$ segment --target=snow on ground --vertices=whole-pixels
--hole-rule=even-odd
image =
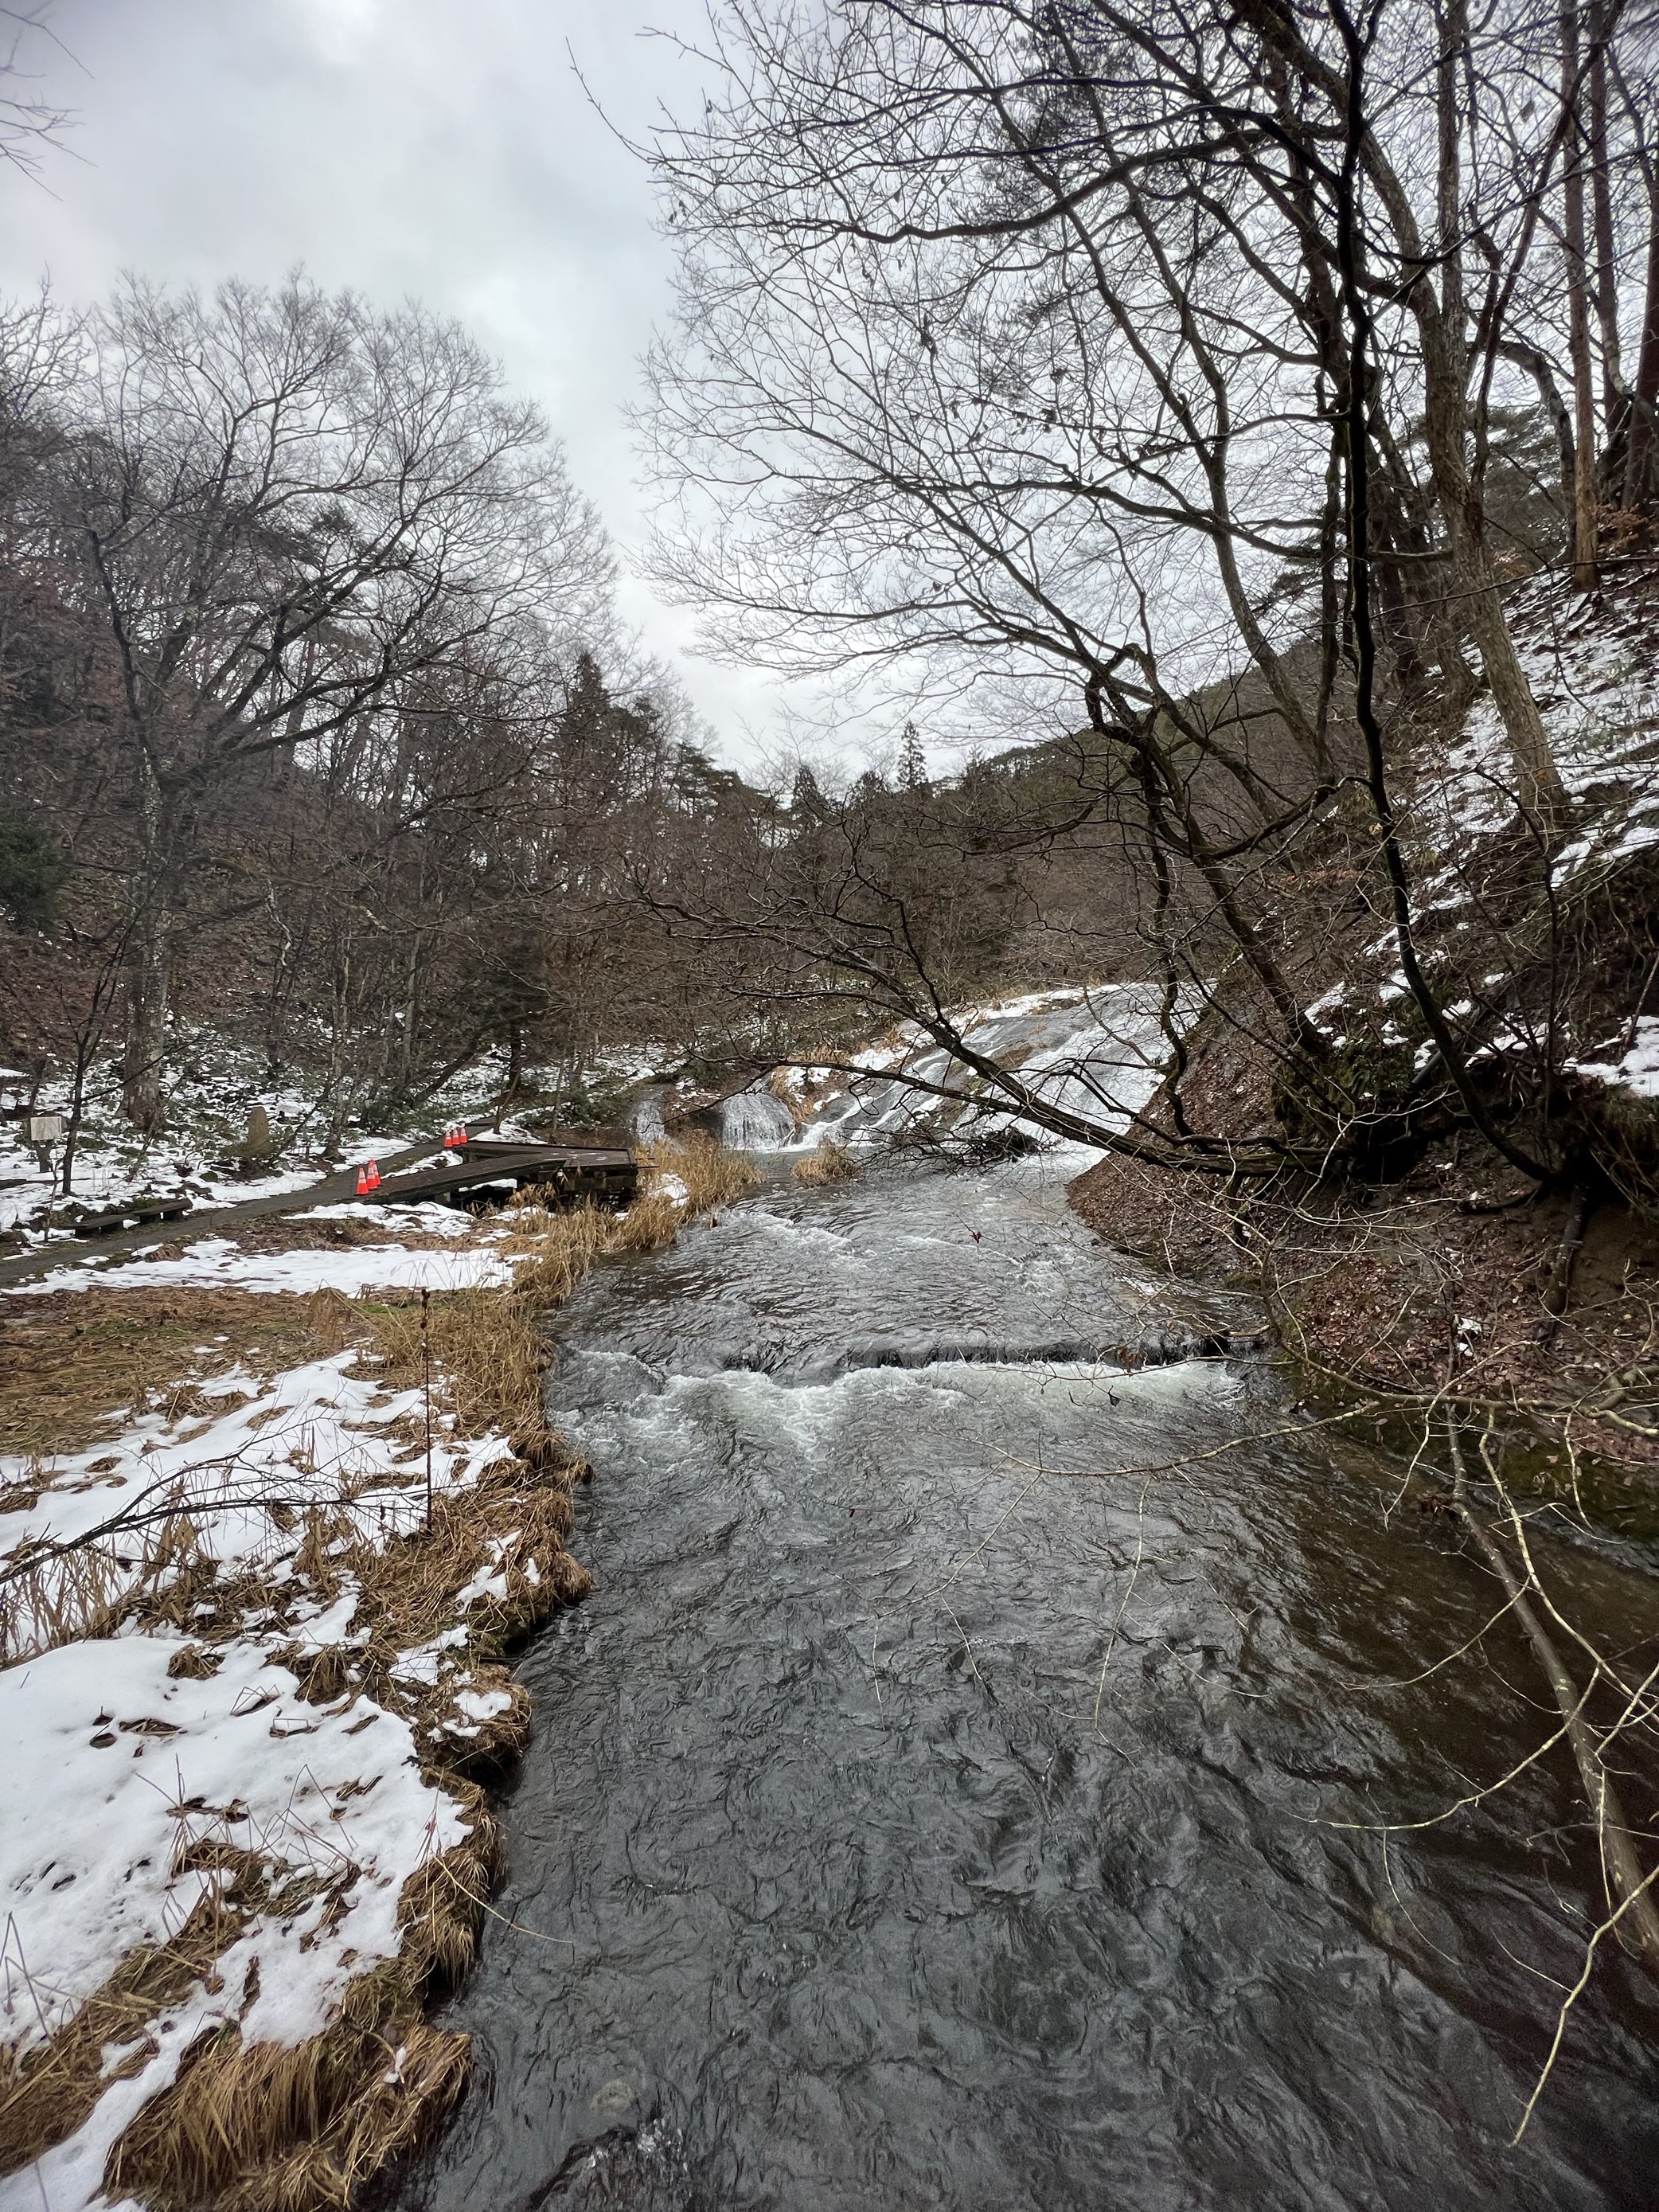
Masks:
[[[294,1545],[272,1520],[272,1503],[292,1513],[346,1501],[358,1529],[389,1538],[416,1528],[424,1510],[425,1448],[422,1392],[387,1390],[350,1349],[262,1379],[239,1366],[192,1386],[197,1411],[173,1420],[160,1411],[131,1414],[118,1434],[46,1462],[0,1453],[0,1493],[31,1500],[0,1513],[0,1562],[31,1547],[80,1545],[125,1518],[168,1507],[192,1517],[192,1550],[228,1571],[254,1567],[269,1580],[274,1604],[294,1578]],[[505,1439],[453,1440],[450,1416],[434,1413],[432,1456],[434,1492],[465,1486],[508,1449]],[[33,1626],[25,1599],[13,1595],[6,1626],[6,1661],[27,1648]],[[135,1586],[145,1573],[143,1522],[134,1527],[126,1587]],[[106,1570],[108,1595],[118,1595],[121,1582]],[[401,1440],[419,1429],[418,1444]]]
[[[155,1143],[146,1143],[121,1120],[118,1065],[113,1056],[94,1067],[88,1080],[78,1138],[71,1200],[93,1208],[129,1202],[140,1195],[185,1194],[198,1206],[301,1188],[325,1171],[311,1157],[320,1134],[312,1103],[294,1085],[272,1085],[258,1066],[257,1056],[201,1028],[180,1024],[173,1038],[166,1090],[173,1127]],[[55,1178],[43,1172],[17,1121],[0,1122],[0,1231],[31,1220],[55,1194]],[[239,1166],[252,1109],[257,1103],[266,1113],[270,1150],[261,1170]],[[69,1115],[72,1103],[68,1079],[49,1076],[37,1090],[35,1111]]]
[[[290,1164],[262,1174],[242,1174],[205,1165],[188,1146],[152,1154],[132,1146],[106,1149],[94,1143],[78,1153],[71,1200],[62,1199],[55,1174],[41,1170],[33,1150],[20,1142],[17,1124],[0,1124],[0,1230],[32,1222],[49,1204],[104,1210],[147,1196],[185,1196],[193,1210],[303,1190],[333,1170],[325,1164],[307,1161]],[[55,1110],[44,1103],[41,1110]]]
[[[1517,595],[1509,611],[1518,653],[1534,693],[1577,829],[1551,862],[1556,893],[1579,898],[1640,852],[1659,845],[1659,653],[1655,653],[1651,590],[1611,586],[1595,599],[1575,594],[1547,578]],[[1470,708],[1459,740],[1421,772],[1407,818],[1407,843],[1419,924],[1455,921],[1443,945],[1427,936],[1420,950],[1429,973],[1456,957],[1456,933],[1472,927],[1471,867],[1485,843],[1516,825],[1518,776],[1497,706],[1487,691]],[[1306,1009],[1315,1024],[1339,1043],[1346,1042],[1352,1011],[1405,998],[1407,988],[1391,932],[1368,946],[1356,974]],[[1521,1040],[1504,1030],[1486,1038],[1481,1049],[1499,1052]],[[1403,1042],[1405,1030],[1394,1023],[1380,1031],[1383,1044]],[[1485,978],[1486,987],[1506,983],[1503,974]],[[1473,1000],[1453,1014],[1476,1012]]]
[[[175,1936],[198,1901],[215,1893],[220,1875],[194,1847],[221,1844],[258,1852],[293,1893],[291,1912],[273,1911],[246,1955],[260,1959],[257,1997],[242,2010],[244,1979],[219,1970],[246,2039],[295,2043],[320,2030],[350,1975],[397,1951],[396,1905],[404,1882],[430,1851],[449,1849],[467,1832],[455,1802],[422,1783],[409,1723],[380,1708],[317,1707],[300,1698],[295,1676],[251,1641],[228,1645],[210,1680],[170,1676],[168,1668],[191,1648],[186,1638],[156,1634],[66,1644],[0,1674],[0,1738],[8,1745],[9,1813],[0,1835],[0,1887],[8,1911],[0,2033],[26,2048],[91,1996],[128,1950]]]
[[[362,1685],[332,1702],[308,1703],[294,1665],[326,1650],[366,1647],[368,1630],[351,1628],[361,1589],[344,1565],[424,1525],[428,1457],[424,1392],[392,1388],[350,1347],[269,1375],[240,1359],[182,1391],[171,1407],[118,1413],[99,1440],[50,1457],[0,1453],[0,1574],[8,1571],[0,1661],[0,2041],[26,2051],[65,2023],[134,1946],[177,1938],[194,1907],[256,1856],[264,1897],[183,1999],[144,2024],[155,2052],[131,2080],[112,2080],[84,2127],[27,2171],[0,2181],[0,2200],[76,2212],[97,2202],[107,2149],[204,2029],[234,2020],[246,2041],[299,2042],[325,2026],[347,1982],[398,1950],[398,1903],[408,1878],[469,1832],[462,1803],[423,1783],[410,1721]],[[67,1270],[5,1294],[23,1316],[40,1291],[213,1287],[272,1293],[507,1283],[511,1268],[473,1218],[429,1207],[401,1212],[426,1232],[471,1239],[472,1249],[422,1250],[395,1244],[253,1255],[226,1238],[206,1239],[176,1258]],[[417,1689],[447,1735],[476,1737],[513,1699],[473,1671],[469,1608],[507,1595],[511,1536],[483,1544],[483,1571],[453,1600],[450,1626],[395,1656],[392,1681]],[[210,1594],[185,1621],[233,1606],[234,1641],[151,1623],[68,1642],[91,1563],[97,1619],[189,1573]],[[431,1491],[437,1499],[470,1490],[511,1451],[506,1437],[460,1437],[440,1395],[429,1428]],[[352,1205],[313,1210],[310,1219],[398,1222],[382,1208]],[[139,2046],[111,2046],[106,2074]]]
[[[438,1201],[390,1206],[375,1201],[349,1200],[302,1210],[286,1217],[295,1222],[364,1222],[384,1230],[392,1226],[417,1228],[422,1235],[463,1237],[477,1231],[478,1220],[464,1208],[454,1208]]]
[[[1659,665],[1653,651],[1650,596],[1611,589],[1595,599],[1538,590],[1518,599],[1511,615],[1519,656],[1540,709],[1569,801],[1588,816],[1585,829],[1565,846],[1555,863],[1557,882],[1565,887],[1659,841]],[[1515,818],[1516,777],[1500,716],[1489,694],[1477,701],[1434,784],[1432,803],[1448,836],[1494,834]]]
[[[194,1210],[305,1188],[340,1164],[320,1157],[328,1133],[327,1118],[313,1091],[296,1079],[273,1084],[260,1055],[200,1025],[176,1024],[169,1039],[166,1091],[170,1127],[159,1139],[147,1143],[121,1118],[118,1061],[113,1054],[94,1068],[87,1087],[69,1201],[58,1197],[56,1176],[41,1169],[17,1119],[0,1119],[0,1234],[42,1229],[48,1201],[100,1210],[149,1196],[185,1196]],[[479,1113],[504,1079],[505,1060],[486,1057],[458,1074],[424,1103],[421,1117],[432,1129]],[[368,1127],[349,1117],[338,1135],[340,1162],[351,1166],[398,1152],[415,1140],[406,1133]],[[72,1104],[68,1079],[49,1074],[34,1092],[34,1111],[69,1115]],[[252,1110],[258,1106],[267,1117],[270,1152],[258,1164],[242,1164]],[[636,1054],[602,1055],[599,1074],[617,1085],[631,1075]],[[21,1103],[28,1092],[27,1077],[0,1070],[0,1090],[9,1103]],[[556,1070],[530,1068],[525,1075],[537,1090],[551,1094]],[[501,1133],[523,1133],[520,1124],[507,1122]]]
[[[210,1680],[172,1676],[168,1668],[191,1648],[181,1637],[154,1635],[67,1644],[0,1675],[0,1740],[8,1748],[8,1817],[0,1828],[0,1891],[8,1909],[0,1959],[0,2036],[27,2051],[92,1995],[129,1950],[176,1937],[198,1903],[217,1892],[226,1855],[256,1854],[272,1887],[268,1905],[183,1997],[147,2022],[155,2053],[133,2079],[112,2083],[83,2126],[30,2167],[0,2182],[0,2204],[44,2204],[64,2212],[99,2203],[108,2148],[145,2103],[171,2083],[182,2055],[205,2030],[236,2021],[245,2041],[295,2045],[325,2027],[350,1979],[398,1951],[398,1904],[405,1882],[428,1858],[462,1841],[468,1828],[454,1800],[422,1783],[408,1723],[362,1700],[320,1709],[298,1698],[295,1677],[252,1644],[230,1644]]]
[[[220,1287],[252,1292],[307,1294],[324,1289],[356,1297],[374,1288],[445,1291],[506,1285],[512,1271],[500,1255],[487,1249],[451,1252],[419,1250],[392,1244],[342,1249],[296,1250],[269,1255],[247,1254],[233,1237],[201,1237],[173,1257],[142,1257],[112,1265],[89,1261],[64,1267],[17,1289],[23,1295],[92,1288],[134,1290],[162,1286]]]
[[[386,1390],[350,1350],[261,1380],[237,1368],[195,1388],[209,1414],[137,1416],[118,1437],[40,1463],[0,1455],[0,1488],[19,1504],[0,1516],[0,1559],[45,1558],[43,1604],[31,1611],[29,1582],[13,1590],[0,1704],[6,1814],[0,1824],[0,1902],[7,1917],[0,1979],[0,2039],[27,2045],[61,2023],[133,1944],[176,1935],[210,1877],[180,1865],[191,1846],[210,1841],[264,1854],[277,1889],[291,1876],[325,1877],[331,1890],[260,1921],[258,2001],[243,2018],[244,2037],[294,2041],[317,2030],[347,1977],[396,1949],[395,1906],[403,1882],[428,1856],[456,1842],[464,1830],[454,1802],[421,1784],[408,1723],[363,1697],[331,1709],[301,1701],[295,1674],[271,1656],[349,1644],[357,1592],[349,1581],[327,1605],[315,1601],[296,1565],[308,1506],[330,1509],[378,1542],[419,1528],[426,1508],[422,1392]],[[145,1537],[166,1513],[188,1516],[194,1558],[216,1562],[221,1580],[253,1574],[266,1603],[244,1618],[237,1642],[214,1646],[219,1670],[207,1681],[168,1674],[189,1639],[156,1631],[24,1652],[52,1637],[52,1554],[68,1562],[99,1534],[116,1534],[133,1589],[153,1570]],[[508,1449],[506,1438],[456,1439],[451,1417],[437,1414],[431,1451],[434,1494],[465,1489]],[[403,1663],[435,1680],[441,1640]]]
[[[1659,1098],[1659,1018],[1643,1016],[1637,1020],[1635,1037],[1618,1060],[1611,1061],[1577,1060],[1568,1062],[1568,1072],[1629,1091],[1632,1095],[1644,1098]]]

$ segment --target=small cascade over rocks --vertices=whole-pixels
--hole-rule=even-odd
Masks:
[[[796,1121],[787,1106],[774,1095],[765,1090],[746,1090],[722,1100],[716,1109],[720,1140],[731,1150],[754,1152],[773,1152],[786,1149],[797,1140]]]
[[[1121,1127],[1157,1091],[1170,1051],[1158,1018],[1159,994],[1152,986],[1127,984],[1041,991],[983,1008],[957,1010],[963,1032],[976,1051],[1009,1070],[1045,1103],[1108,1127]],[[978,1074],[915,1030],[904,1030],[896,1043],[866,1055],[863,1071],[825,1105],[804,1136],[808,1146],[822,1139],[854,1147],[952,1139],[969,1156],[1011,1130],[1009,1108]],[[943,1098],[929,1085],[961,1095]],[[995,1156],[981,1149],[979,1164]]]
[[[783,1385],[821,1386],[860,1371],[889,1369],[918,1371],[955,1364],[1080,1366],[1124,1375],[1194,1361],[1239,1359],[1261,1354],[1267,1346],[1265,1330],[1133,1323],[1114,1334],[1073,1334],[1012,1338],[983,1330],[933,1332],[918,1329],[851,1338],[842,1345],[799,1347],[763,1338],[689,1352],[680,1371],[689,1374],[755,1372]]]
[[[661,1140],[667,1136],[662,1103],[670,1086],[664,1085],[655,1085],[644,1089],[628,1108],[623,1118],[625,1132],[635,1143],[648,1144]]]

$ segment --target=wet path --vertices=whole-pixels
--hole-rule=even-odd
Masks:
[[[1359,2208],[1638,2208],[1659,2203],[1658,2007],[1618,1960],[1586,2001],[1546,2105],[1520,2151],[1506,2147],[1553,2018],[1546,1973],[1571,1974],[1590,1871],[1562,1772],[1553,1765],[1493,1811],[1392,1844],[1336,1823],[1424,1818],[1540,1732],[1521,1646],[1400,1688],[1492,1611],[1486,1585],[1422,1531],[1383,1527],[1388,1472],[1322,1433],[1274,1437],[1293,1417],[1265,1375],[1214,1357],[1120,1372],[1102,1348],[1202,1342],[1236,1316],[1169,1310],[1067,1213],[1058,1170],[1029,1164],[978,1177],[880,1172],[837,1192],[777,1191],[659,1258],[595,1278],[562,1316],[554,1411],[599,1468],[576,1539],[599,1587],[528,1655],[538,1733],[506,1814],[509,1875],[481,1960],[450,2016],[478,2036],[479,2077],[448,2137],[405,2189],[408,2207],[777,2207],[777,2212]],[[1651,1587],[1582,1558],[1565,1562],[1583,1603],[1620,1636],[1659,1627]]]

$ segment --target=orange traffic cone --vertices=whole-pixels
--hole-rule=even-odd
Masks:
[[[446,1149],[459,1150],[465,1147],[468,1141],[468,1132],[464,1122],[451,1124],[447,1131],[444,1141]]]
[[[370,1161],[360,1168],[356,1185],[357,1195],[363,1196],[372,1194],[380,1185],[381,1178],[377,1162]]]

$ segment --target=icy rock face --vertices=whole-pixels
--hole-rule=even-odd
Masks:
[[[718,1109],[720,1140],[729,1148],[740,1151],[761,1152],[783,1150],[793,1143],[796,1136],[796,1123],[787,1105],[767,1091],[740,1091],[721,1102]]]

